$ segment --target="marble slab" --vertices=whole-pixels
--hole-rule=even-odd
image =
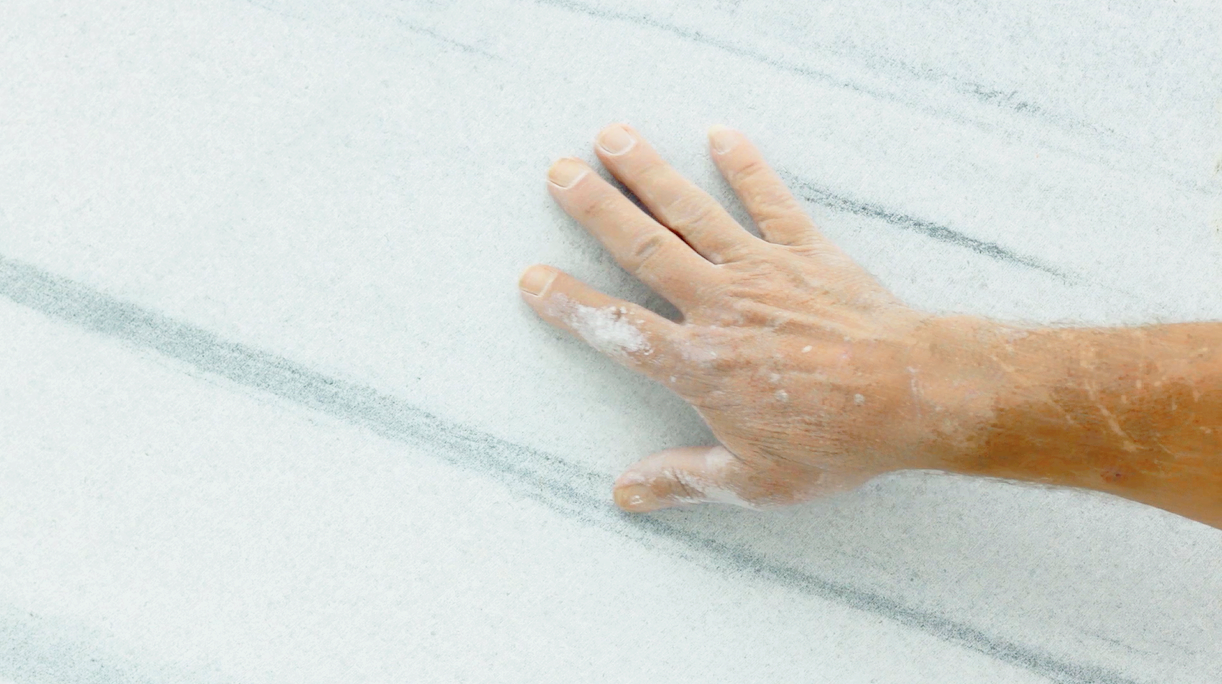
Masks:
[[[826,233],[904,299],[919,307],[1042,323],[1114,325],[1222,318],[1222,11],[1217,2],[1014,3],[570,0],[452,2],[417,0],[165,0],[8,0],[0,10],[0,682],[744,682],[1205,682],[1222,680],[1222,531],[1110,496],[930,473],[894,473],[846,496],[765,514],[718,506],[632,517],[613,508],[609,484],[625,466],[660,448],[710,442],[711,434],[683,401],[546,326],[517,298],[516,277],[529,263],[552,263],[612,294],[665,310],[550,201],[542,181],[549,162],[566,154],[595,162],[591,139],[603,125],[622,120],[641,130],[672,163],[747,220],[706,156],[705,128],[719,122],[746,131],[791,184]]]

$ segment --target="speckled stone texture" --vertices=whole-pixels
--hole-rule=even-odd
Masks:
[[[544,170],[559,155],[594,161],[593,134],[611,121],[632,123],[676,166],[744,217],[707,157],[705,128],[718,122],[746,131],[792,185],[826,233],[912,305],[1040,323],[1128,324],[1222,318],[1222,15],[1217,2],[1004,3],[574,0],[524,2],[7,0],[0,9],[0,682],[19,684],[434,682],[1222,682],[1222,531],[1108,496],[927,473],[895,473],[839,498],[766,514],[721,506],[629,517],[612,507],[609,484],[626,465],[660,448],[710,442],[709,432],[684,402],[540,322],[518,298],[515,278],[529,263],[552,263],[608,292],[663,310],[665,305],[628,277],[545,193]]]

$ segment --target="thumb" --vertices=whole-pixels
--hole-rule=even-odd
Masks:
[[[618,478],[614,485],[614,499],[622,509],[633,512],[648,512],[680,505],[710,502],[730,504],[755,509],[761,508],[752,502],[752,491],[759,488],[748,483],[749,469],[743,462],[722,446],[710,447],[688,447],[665,450],[652,455],[633,465]]]
[[[724,503],[757,510],[798,503],[820,496],[832,495],[854,489],[873,476],[863,472],[833,472],[810,466],[767,460],[745,461],[720,445],[712,447],[688,447],[665,450],[643,459],[626,470],[614,483],[614,499],[622,509],[632,512],[649,512],[687,504]]]

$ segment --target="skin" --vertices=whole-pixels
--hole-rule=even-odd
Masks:
[[[973,316],[939,316],[909,308],[823,236],[754,146],[739,132],[720,126],[709,129],[711,157],[756,223],[762,239],[745,230],[717,202],[666,164],[635,129],[616,124],[600,132],[595,149],[603,165],[641,201],[648,215],[578,159],[559,159],[548,172],[548,190],[562,207],[604,244],[621,266],[673,303],[683,318],[674,322],[629,302],[612,298],[547,265],[531,266],[518,283],[524,300],[544,319],[579,336],[619,362],[664,384],[695,407],[721,444],[668,450],[644,458],[614,482],[614,500],[626,511],[645,512],[687,504],[719,502],[758,508],[788,505],[852,489],[885,472],[907,469],[928,469],[1106,491],[1222,528],[1222,324],[1202,323],[1119,328],[1041,328],[1007,324]]]

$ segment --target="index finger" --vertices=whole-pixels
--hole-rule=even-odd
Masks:
[[[681,326],[641,306],[611,297],[554,268],[536,265],[524,272],[519,283],[523,298],[544,320],[577,336],[599,351],[624,365],[661,382],[673,381],[677,361],[674,342],[681,334]]]

